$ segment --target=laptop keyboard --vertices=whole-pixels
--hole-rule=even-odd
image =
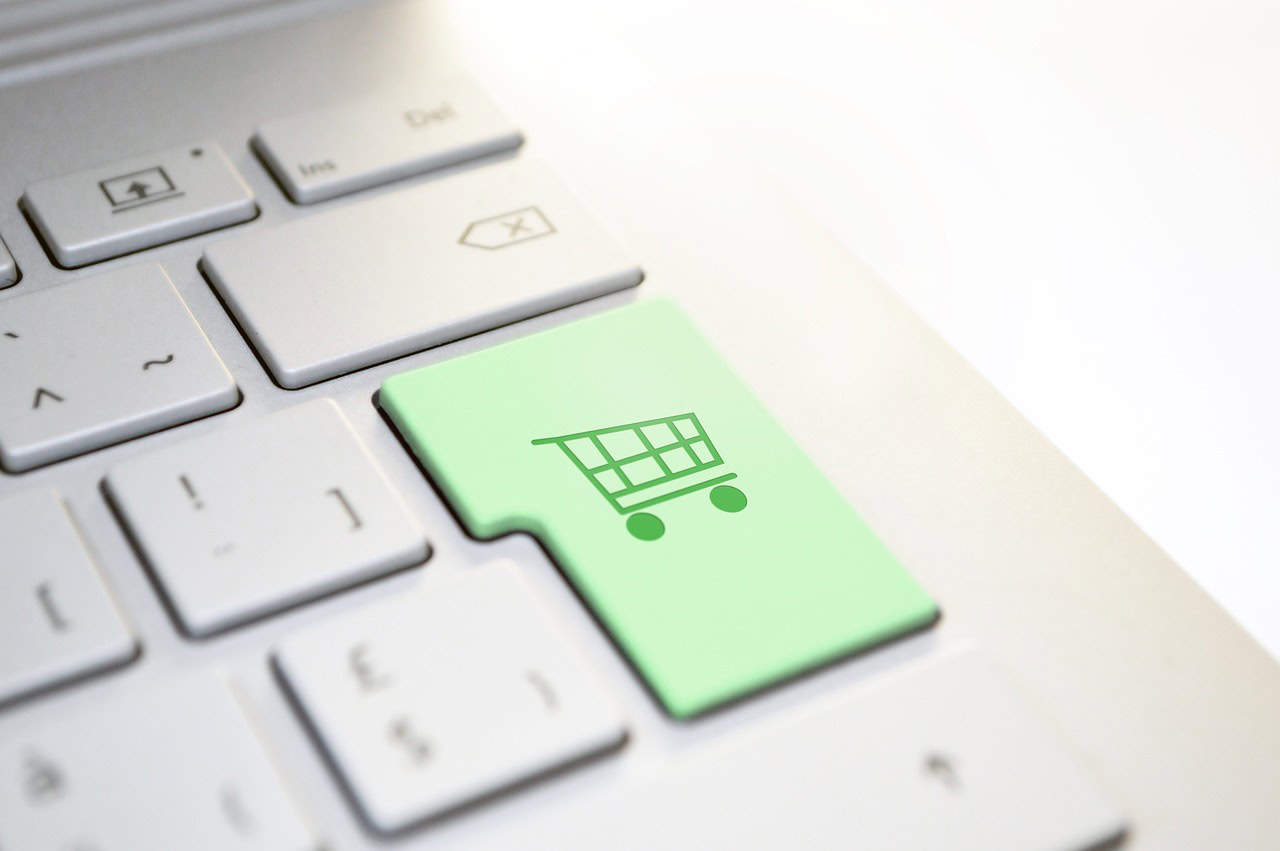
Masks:
[[[79,267],[137,252],[135,264],[0,300],[0,464],[12,476],[201,418],[210,423],[242,401],[236,381],[149,248],[200,235],[200,270],[260,359],[231,365],[265,370],[279,388],[304,388],[417,351],[640,284],[644,275],[541,162],[513,154],[524,138],[472,81],[455,77],[410,101],[394,93],[260,124],[250,143],[285,198],[317,208],[284,224],[257,224],[258,200],[216,142],[200,141],[31,183],[20,203],[55,267]],[[933,625],[939,609],[673,304],[646,302],[392,378],[370,402],[438,487],[468,533],[481,539],[521,530],[538,536],[670,721],[700,716],[838,659]],[[463,807],[625,748],[631,727],[615,699],[536,603],[516,564],[498,560],[456,579],[322,619],[257,652],[369,834],[411,833]],[[100,490],[180,635],[214,644],[231,630],[430,562],[429,537],[346,414],[332,399],[314,398],[254,420],[238,422],[113,463]],[[147,687],[0,742],[0,799],[0,849],[316,849],[326,844],[275,763],[233,678],[183,670],[162,687]],[[833,741],[844,735],[838,713],[861,712],[878,725],[853,774],[828,778],[880,803],[858,819],[900,847],[1079,847],[1117,835],[1124,824],[1055,732],[996,685],[965,693],[960,683],[986,683],[965,652],[905,674],[863,707],[826,710]],[[0,501],[0,536],[13,559],[0,574],[0,711],[65,685],[86,690],[147,652],[95,564],[94,550],[55,489],[35,487]],[[512,836],[509,846],[601,847],[600,838],[553,820]],[[638,780],[637,797],[673,814],[698,800],[673,774]],[[772,763],[817,777],[836,762],[764,737]],[[480,158],[461,170],[358,200],[344,195]],[[917,809],[940,828],[916,834],[893,819]],[[965,719],[931,710],[939,694],[974,707]],[[0,242],[0,288],[22,280]],[[993,741],[1015,731],[1019,753],[993,758]],[[731,820],[733,780],[709,804]],[[687,764],[691,777],[717,770],[708,754]],[[903,706],[916,707],[910,724],[886,723]],[[1010,802],[1034,818],[1003,819]],[[645,814],[619,804],[618,823]],[[673,844],[708,847],[693,834]]]

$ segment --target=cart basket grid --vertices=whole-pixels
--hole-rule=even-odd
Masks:
[[[733,473],[693,481],[688,478],[722,465],[723,461],[695,413],[687,413],[534,440],[535,445],[556,444],[619,514],[625,514],[736,478]]]

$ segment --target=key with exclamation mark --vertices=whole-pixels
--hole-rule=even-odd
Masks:
[[[191,637],[205,637],[426,560],[429,550],[425,536],[334,401],[315,399],[239,426],[140,455],[108,470],[104,488],[171,605],[181,629]]]

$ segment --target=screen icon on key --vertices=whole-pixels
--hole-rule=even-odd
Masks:
[[[172,198],[179,197],[183,194],[175,185],[163,168],[156,166],[145,170],[137,171],[100,181],[99,185],[110,204],[113,212],[120,212],[147,204]]]

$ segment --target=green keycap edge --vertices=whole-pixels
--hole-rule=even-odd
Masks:
[[[939,609],[673,303],[653,299],[390,378],[382,385],[378,402],[473,537],[485,540],[521,530],[537,536],[667,711],[678,719],[691,717],[826,663],[927,627],[937,620]],[[682,424],[662,439],[710,445],[677,448],[706,468],[675,481],[660,470],[662,488],[675,492],[705,480],[713,484],[649,504],[643,486],[615,500],[590,472],[619,465],[579,463],[573,451],[592,454],[584,442],[566,450],[563,440],[609,440],[623,459],[638,458],[624,439],[626,427],[674,419]],[[657,518],[657,526],[632,529],[638,514]]]

